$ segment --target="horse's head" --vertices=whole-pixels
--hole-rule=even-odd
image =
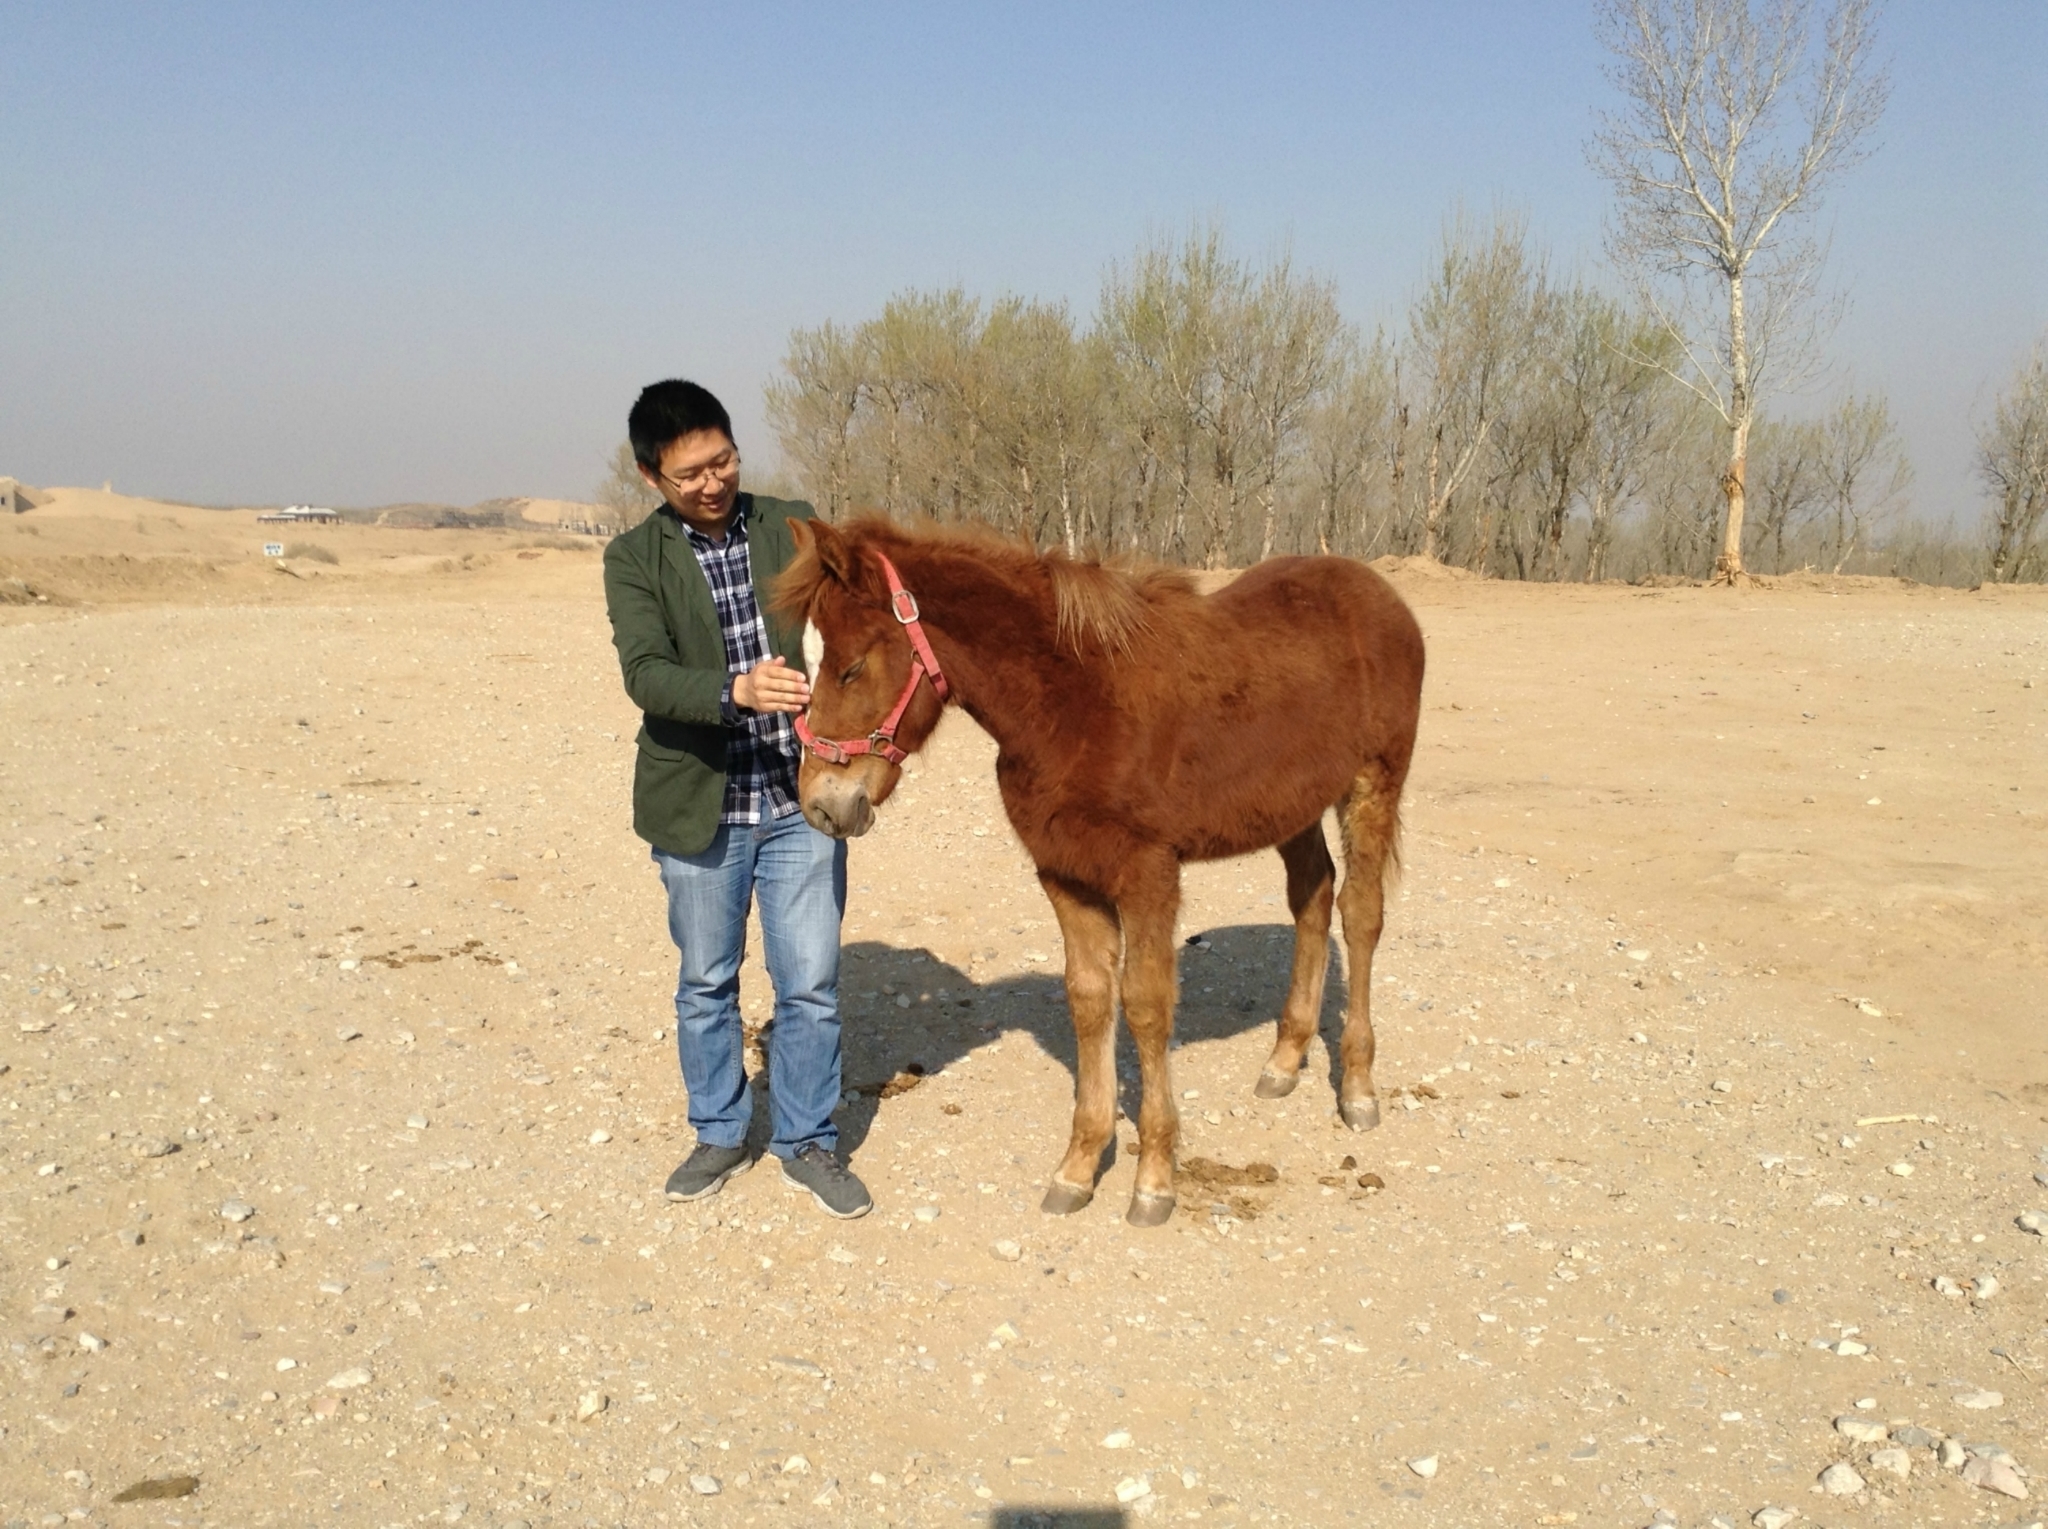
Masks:
[[[858,524],[846,533],[822,521],[792,522],[798,553],[776,584],[775,604],[786,613],[802,612],[824,643],[808,710],[798,731],[805,750],[799,773],[799,797],[805,817],[817,829],[839,839],[865,834],[900,778],[902,758],[924,746],[944,710],[944,679],[934,674],[928,648],[920,655],[915,602],[893,588],[889,563],[878,550],[864,546]]]

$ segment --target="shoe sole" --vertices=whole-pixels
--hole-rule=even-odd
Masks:
[[[665,1189],[665,1198],[671,1202],[682,1203],[694,1202],[717,1194],[729,1180],[747,1171],[753,1164],[753,1158],[742,1158],[738,1163],[711,1181],[703,1188],[691,1195]]]
[[[814,1190],[784,1173],[783,1180],[785,1187],[794,1192],[809,1194],[819,1208],[836,1219],[858,1219],[869,1213],[873,1207],[872,1198],[858,1208],[848,1211],[837,1210]]]

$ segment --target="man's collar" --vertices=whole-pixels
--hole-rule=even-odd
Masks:
[[[670,506],[665,503],[660,507],[695,545],[715,550],[723,548],[736,540],[742,543],[747,542],[746,525],[753,516],[753,500],[750,494],[742,494],[737,497],[732,515],[728,520],[724,540],[715,540],[708,534],[686,520]]]

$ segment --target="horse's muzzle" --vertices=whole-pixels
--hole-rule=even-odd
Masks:
[[[859,837],[869,831],[875,820],[875,811],[864,784],[843,778],[828,778],[818,783],[802,802],[802,810],[808,822],[819,831],[837,839]]]

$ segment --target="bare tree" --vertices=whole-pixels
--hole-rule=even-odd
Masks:
[[[1720,480],[1727,511],[1715,575],[1728,583],[1741,579],[1748,441],[1766,381],[1785,385],[1811,360],[1815,335],[1814,290],[1823,249],[1800,229],[1828,182],[1856,160],[1885,103],[1888,81],[1874,63],[1873,0],[1835,0],[1815,46],[1811,0],[1601,0],[1598,31],[1617,61],[1609,73],[1627,104],[1606,118],[1589,151],[1593,166],[1614,185],[1617,204],[1609,242],[1617,262],[1635,274],[1683,346],[1684,365],[1673,372],[1713,407],[1727,435],[1727,464]]]
[[[1770,572],[1786,572],[1788,536],[1796,539],[1823,503],[1823,459],[1827,449],[1820,426],[1810,421],[1760,420],[1752,433],[1748,488],[1757,513],[1748,520],[1752,554],[1760,560],[1766,545],[1770,550]]]
[[[785,379],[771,383],[766,390],[767,416],[795,470],[822,500],[821,509],[828,518],[837,518],[852,502],[854,468],[854,422],[864,400],[868,369],[868,340],[863,333],[850,333],[828,321],[818,329],[794,331],[784,363]]]
[[[1822,452],[1820,461],[1830,533],[1828,553],[1834,572],[1840,573],[1859,550],[1868,550],[1872,533],[1902,509],[1914,475],[1883,396],[1877,395],[1861,399],[1849,398],[1821,423]]]
[[[1345,357],[1341,342],[1346,332],[1331,283],[1297,276],[1284,255],[1247,293],[1231,324],[1236,343],[1224,349],[1228,384],[1241,396],[1246,423],[1247,457],[1261,514],[1259,560],[1273,554],[1281,479],[1296,448],[1309,408],[1329,390]]]
[[[1304,536],[1297,543],[1297,551],[1313,547],[1321,553],[1348,552],[1368,556],[1382,549],[1380,542],[1390,528],[1385,517],[1377,527],[1368,522],[1369,495],[1382,464],[1392,456],[1398,425],[1395,413],[1396,369],[1392,348],[1381,335],[1364,348],[1348,333],[1341,337],[1336,380],[1309,411],[1304,427],[1306,456],[1313,497]]]
[[[597,530],[613,533],[620,532],[640,523],[660,502],[660,497],[642,476],[629,442],[620,442],[609,462],[607,472],[594,492],[599,512]]]
[[[2048,551],[2035,540],[2048,512],[2048,337],[2043,337],[1998,400],[1992,420],[1978,435],[1977,471],[1995,496],[1992,524],[1991,582],[2034,581],[2048,574]]]
[[[1421,380],[1427,450],[1427,478],[1419,550],[1427,558],[1439,558],[1446,512],[1471,473],[1501,415],[1521,383],[1530,358],[1532,308],[1543,283],[1541,267],[1527,252],[1523,220],[1505,214],[1480,234],[1460,215],[1446,227],[1435,269],[1412,315],[1410,343]]]

